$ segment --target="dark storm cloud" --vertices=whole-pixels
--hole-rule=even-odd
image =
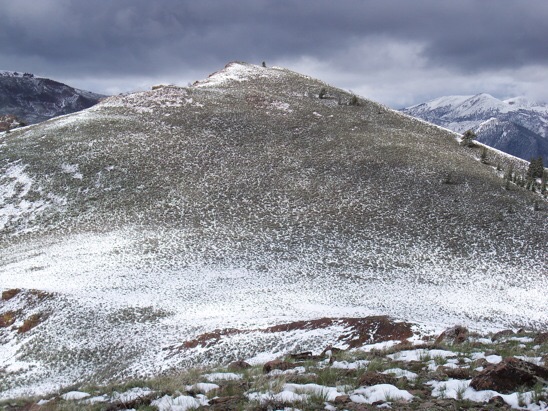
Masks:
[[[408,58],[420,59],[423,65],[446,68],[463,73],[476,73],[490,70],[511,69],[548,63],[548,24],[548,2],[544,0],[461,0],[457,1],[429,0],[418,1],[402,0],[369,1],[359,0],[334,1],[316,0],[296,1],[273,0],[205,1],[147,0],[0,0],[0,68],[33,71],[55,77],[133,76],[152,77],[188,72],[206,74],[232,60],[286,62],[306,57],[331,64],[338,69],[370,69],[374,48],[360,49],[362,44],[375,44],[379,52],[389,44],[411,44],[416,54]],[[378,58],[375,65],[383,66]]]

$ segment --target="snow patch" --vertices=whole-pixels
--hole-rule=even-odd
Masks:
[[[229,373],[209,373],[211,374],[207,374],[203,375],[204,378],[209,381],[220,381],[239,380],[243,379],[241,374]]]
[[[199,394],[196,398],[189,396],[182,395],[174,398],[170,395],[166,395],[159,399],[152,401],[150,405],[157,407],[159,411],[184,411],[198,408],[201,406],[207,406],[208,402],[207,398],[203,395]]]
[[[405,390],[401,390],[390,384],[379,384],[373,386],[356,389],[351,393],[350,398],[353,402],[371,404],[380,401],[409,401],[413,399],[413,395]]]
[[[90,397],[90,394],[88,393],[77,391],[71,391],[62,395],[61,394],[61,398],[67,401],[72,400],[80,400],[85,398]]]

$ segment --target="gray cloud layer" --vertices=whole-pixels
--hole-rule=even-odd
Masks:
[[[548,3],[544,0],[419,0],[348,0],[342,1],[312,0],[237,0],[185,0],[0,0],[0,68],[32,72],[101,92],[123,91],[148,86],[157,81],[186,82],[201,78],[232,60],[284,65],[392,105],[406,105],[443,94],[490,92],[500,97],[517,94],[548,100],[547,74],[548,60]]]

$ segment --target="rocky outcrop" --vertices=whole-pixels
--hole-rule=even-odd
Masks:
[[[477,390],[493,390],[502,393],[511,393],[524,386],[531,387],[541,380],[545,382],[548,378],[548,369],[544,367],[538,366],[532,363],[515,358],[507,358],[498,364],[489,366],[472,379],[470,386]]]
[[[4,131],[8,131],[15,128],[25,126],[26,124],[21,120],[14,115],[10,114],[6,114],[8,115],[0,115],[0,132]]]
[[[454,344],[459,344],[465,342],[468,338],[468,329],[462,326],[458,325],[443,331],[437,339],[436,338],[435,344],[439,344],[443,342],[446,342]]]

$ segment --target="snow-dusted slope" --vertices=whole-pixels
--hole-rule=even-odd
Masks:
[[[14,115],[28,124],[36,123],[57,116],[79,111],[95,104],[104,96],[87,91],[78,90],[61,83],[49,79],[36,77],[32,74],[7,71],[0,71],[0,115],[7,114]]]
[[[98,381],[157,372],[176,365],[260,357],[261,353],[324,348],[327,343],[337,343],[334,330],[267,334],[254,331],[271,325],[315,318],[383,314],[436,327],[460,323],[483,328],[507,327],[515,324],[540,328],[548,326],[546,287],[546,206],[538,195],[513,186],[508,191],[496,170],[479,162],[473,151],[459,146],[454,134],[362,99],[357,106],[348,105],[352,96],[317,80],[283,69],[235,63],[190,88],[166,87],[157,90],[109,98],[87,110],[0,135],[0,288],[23,290],[14,297],[0,301],[0,314],[7,327],[0,327],[0,361],[8,371],[0,376],[3,397],[27,390],[45,390],[87,379]],[[223,344],[183,351],[172,349],[205,333],[231,327],[250,331],[220,338]],[[524,162],[501,156],[501,167],[523,172]],[[327,99],[317,95],[325,86]]]
[[[473,96],[447,96],[403,109],[402,112],[442,126],[461,133],[472,128],[477,133],[479,141],[498,149],[527,160],[540,156],[544,157],[544,162],[548,165],[548,104],[532,102],[523,97],[512,98],[502,101],[484,93]],[[492,124],[491,119],[497,119],[499,126],[500,134],[494,134],[492,126],[486,133],[487,128],[481,125],[485,122]],[[511,128],[512,132],[508,132]]]

